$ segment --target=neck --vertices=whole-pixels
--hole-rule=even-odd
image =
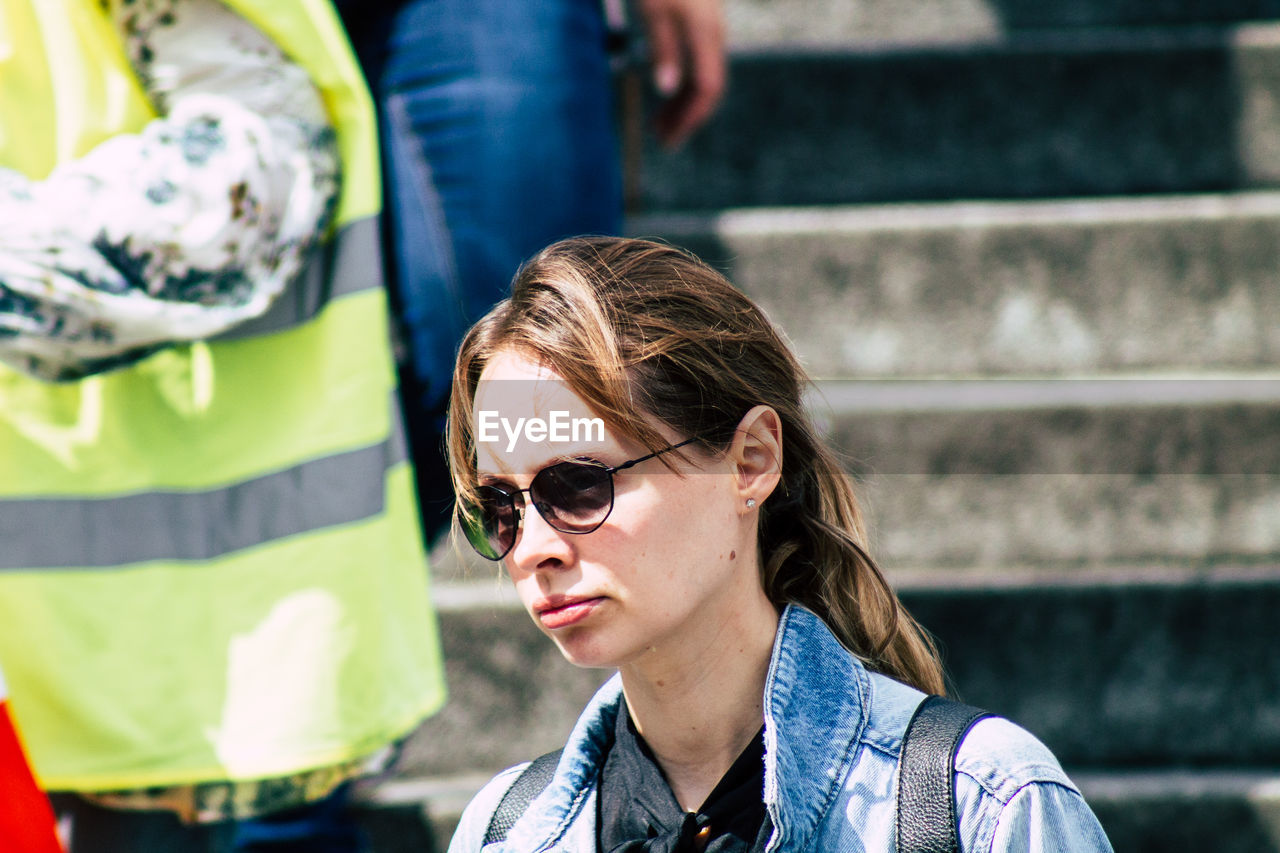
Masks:
[[[679,655],[661,655],[657,648],[646,659],[621,667],[623,688],[633,721],[658,761],[678,802],[687,811],[697,810],[762,726],[764,689],[779,616],[761,591],[743,606],[724,608],[718,618],[709,616],[700,629],[701,643],[681,643]]]

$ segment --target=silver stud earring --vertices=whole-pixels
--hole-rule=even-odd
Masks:
[[[746,502],[746,507],[749,509],[753,509],[756,505],[756,500],[753,498],[748,498]]]

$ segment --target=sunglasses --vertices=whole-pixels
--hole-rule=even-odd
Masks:
[[[495,485],[478,486],[476,500],[462,502],[461,525],[470,546],[484,558],[496,561],[505,557],[515,545],[519,529],[520,515],[525,509],[524,492],[529,494],[531,503],[552,529],[569,534],[586,534],[598,529],[611,513],[614,501],[613,474],[694,442],[695,437],[612,467],[589,461],[565,461],[542,469],[533,478],[528,488],[510,491]]]

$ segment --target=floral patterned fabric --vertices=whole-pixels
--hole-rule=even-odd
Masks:
[[[159,116],[138,133],[115,136],[80,159],[61,165],[43,181],[32,181],[12,170],[0,169],[0,360],[44,380],[73,379],[128,364],[172,342],[206,339],[263,313],[302,266],[331,221],[340,177],[336,138],[319,94],[304,71],[289,61],[269,39],[216,0],[115,0],[109,8],[130,60]]]

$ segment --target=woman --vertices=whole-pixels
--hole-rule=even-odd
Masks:
[[[928,638],[902,607],[865,551],[863,525],[850,483],[802,410],[803,370],[761,311],[712,269],[672,247],[636,240],[600,238],[565,241],[546,249],[518,273],[511,296],[471,330],[460,350],[451,404],[449,447],[464,532],[482,556],[503,561],[528,612],[573,664],[620,670],[596,695],[575,726],[551,781],[506,835],[504,850],[636,851],[893,850],[896,778],[904,729],[925,694],[944,693],[941,666]],[[973,726],[957,755],[957,811],[963,850],[1110,850],[1104,834],[1078,792],[1042,743],[1007,721],[990,717]],[[513,767],[490,782],[466,809],[450,850],[480,851],[492,813],[521,770]]]

